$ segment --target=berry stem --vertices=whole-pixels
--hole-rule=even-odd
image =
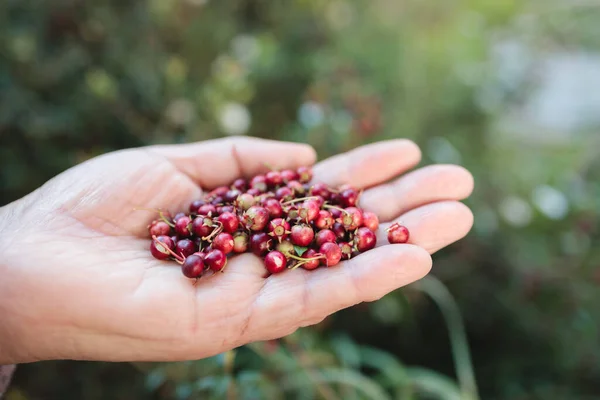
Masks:
[[[346,214],[349,214],[349,212],[342,208],[328,204],[324,204],[323,206],[324,208],[340,210],[338,211],[342,212]]]
[[[153,235],[152,238],[156,243],[169,252],[172,256],[176,258],[176,261],[182,264],[184,260],[186,259],[181,256],[172,251],[172,250],[159,241],[156,235]]]
[[[299,257],[288,253],[285,255],[289,258],[300,261],[305,261],[305,262],[317,260],[322,259],[326,256],[322,255],[320,255],[316,257],[310,258],[305,258]]]
[[[217,221],[213,220],[213,222],[215,222],[220,225],[207,237],[202,237],[202,240],[207,241],[211,241],[212,238],[217,235],[223,231],[223,225],[220,221],[216,220]]]
[[[291,200],[281,203],[283,205],[293,204],[294,203],[303,201],[311,199],[315,199],[319,196],[307,196],[309,197],[304,197]]]

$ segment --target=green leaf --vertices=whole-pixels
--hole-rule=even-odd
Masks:
[[[308,249],[307,247],[294,246],[295,252],[296,252],[298,256],[302,256]]]

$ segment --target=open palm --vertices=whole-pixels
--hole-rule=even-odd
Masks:
[[[162,361],[199,359],[254,341],[284,336],[303,326],[315,324],[336,311],[361,302],[374,300],[427,274],[431,267],[430,254],[462,238],[472,227],[472,213],[458,201],[472,193],[472,176],[460,166],[434,165],[404,174],[420,162],[420,151],[411,141],[395,140],[369,145],[315,164],[314,180],[336,186],[347,183],[364,190],[359,206],[376,213],[382,221],[377,248],[331,268],[289,271],[266,278],[262,261],[251,253],[239,255],[229,261],[225,272],[193,283],[182,275],[177,264],[153,260],[148,251],[147,223],[156,216],[133,208],[161,208],[175,212],[183,210],[206,190],[265,171],[265,163],[277,168],[292,168],[315,163],[315,150],[305,145],[246,138],[234,138],[187,145],[154,146],[109,153],[68,170],[28,196],[2,209],[3,278],[0,282],[0,310],[6,323],[0,329],[0,339],[8,338],[14,345],[0,351],[0,363],[56,359],[75,359],[121,361]],[[410,244],[388,245],[382,230],[398,217],[411,231]]]

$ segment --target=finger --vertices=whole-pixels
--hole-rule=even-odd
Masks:
[[[313,325],[331,314],[364,301],[374,301],[394,290],[420,279],[430,271],[432,262],[428,253],[419,247],[411,245],[399,245],[374,249],[346,262],[330,268],[322,268],[312,271],[298,270],[288,271],[268,279],[261,293],[257,298],[253,308],[253,317],[250,321],[247,331],[250,340],[266,340],[284,336],[303,326]]]
[[[446,200],[462,200],[468,197],[473,191],[474,183],[472,175],[462,167],[454,165],[431,165],[411,172],[390,183],[383,184],[365,191],[360,198],[360,206],[377,214],[382,221],[388,221],[412,209],[434,202]]]
[[[165,157],[180,170],[205,188],[212,188],[229,183],[238,178],[243,177],[249,178],[254,175],[268,171],[268,165],[276,169],[295,168],[301,166],[313,165],[316,160],[316,152],[311,146],[304,144],[278,141],[249,137],[235,137],[188,144],[152,146],[148,150],[159,154]]]
[[[470,209],[462,203],[455,201],[445,201],[434,203],[411,210],[400,217],[396,221],[407,227],[410,233],[409,242],[423,248],[431,254],[465,237],[471,229],[473,225],[473,215]],[[378,234],[377,246],[383,246],[389,244],[385,230],[392,224],[390,223],[381,224]]]
[[[419,163],[421,158],[421,152],[417,145],[410,140],[400,139],[395,139],[362,146],[346,153],[334,156],[317,164],[313,169],[315,181],[322,182],[334,187],[344,184],[350,184],[359,189],[370,187],[386,181],[410,169]]]

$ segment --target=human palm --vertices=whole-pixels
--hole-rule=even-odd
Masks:
[[[163,361],[199,359],[251,342],[285,336],[298,328],[315,324],[334,312],[361,302],[374,300],[427,274],[431,267],[430,254],[463,237],[472,227],[472,213],[458,201],[470,195],[473,183],[470,174],[461,167],[446,165],[428,166],[399,177],[420,162],[419,149],[409,141],[396,140],[365,146],[314,165],[314,180],[337,186],[346,183],[365,190],[359,206],[376,213],[382,221],[377,248],[331,268],[289,271],[266,278],[262,261],[250,253],[238,255],[228,262],[225,272],[198,281],[195,285],[181,274],[177,264],[154,260],[148,253],[147,225],[156,215],[135,208],[183,210],[204,191],[264,171],[265,163],[277,168],[292,168],[315,163],[315,150],[305,145],[246,138],[235,138],[188,145],[154,146],[109,153],[68,170],[28,196],[2,209],[3,278],[0,282],[0,311],[5,322],[0,328],[0,363],[56,359],[75,359],[121,361]],[[410,244],[390,245],[385,239],[384,228],[399,217],[411,232]]]

